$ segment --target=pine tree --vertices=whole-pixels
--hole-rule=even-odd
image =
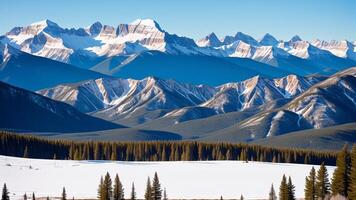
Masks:
[[[223,200],[223,197],[221,195],[220,200]]]
[[[350,183],[348,189],[348,198],[351,200],[356,200],[356,145],[353,145],[351,156],[351,164],[349,178]]]
[[[23,197],[24,200],[27,200],[27,194],[25,193]]]
[[[163,200],[168,200],[168,197],[166,192],[166,188],[164,188],[163,196]]]
[[[101,200],[111,200],[112,196],[112,181],[109,173],[107,172],[104,179],[103,186],[103,191],[104,199]]]
[[[136,200],[137,196],[136,198],[136,193],[134,183],[132,183],[131,195],[130,200]]]
[[[103,200],[104,196],[104,190],[103,185],[104,185],[103,181],[103,177],[101,175],[101,177],[98,189],[98,198],[99,200]]]
[[[50,200],[49,196],[47,196],[46,200]]]
[[[114,181],[113,198],[113,200],[123,200],[124,198],[124,191],[123,186],[119,178],[119,177],[117,173]]]
[[[242,194],[241,193],[240,200],[244,200],[244,198]]]
[[[295,193],[295,187],[292,182],[291,178],[289,175],[288,184],[288,200],[296,200]]]
[[[10,200],[9,196],[9,192],[5,183],[4,184],[2,192],[2,196],[1,200]]]
[[[288,191],[288,187],[287,180],[285,175],[283,175],[279,190],[279,200],[288,200],[288,195],[289,197]]]
[[[349,179],[348,181],[349,165],[349,158],[350,156],[348,151],[348,147],[346,144],[341,151],[338,154],[336,162],[336,168],[333,175],[331,188],[333,196],[339,194],[345,197],[349,196],[348,195],[348,185]]]
[[[321,200],[325,199],[325,198],[330,192],[330,184],[328,176],[328,173],[323,161],[323,163],[320,166],[320,167],[317,173],[316,182],[316,195],[317,199],[321,199]]]
[[[62,195],[61,200],[66,200],[66,196],[67,198],[65,187],[63,187]]]
[[[269,194],[269,200],[277,200],[276,192],[275,192],[273,184],[272,183],[271,188]]]
[[[305,190],[305,200],[316,200],[316,179],[315,170],[313,166],[308,177],[306,177]]]
[[[161,200],[162,196],[162,192],[161,187],[157,173],[158,172],[155,172],[152,184],[152,200]]]
[[[152,200],[152,188],[150,179],[149,176],[147,181],[146,188],[146,189],[144,197],[145,197],[145,200]]]
[[[33,191],[32,196],[32,200],[35,200],[36,199],[35,194]]]

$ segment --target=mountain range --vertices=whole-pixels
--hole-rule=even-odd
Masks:
[[[274,145],[313,148],[328,148],[328,142],[333,141],[329,148],[338,148],[346,142],[351,143],[356,142],[356,92],[356,43],[349,41],[305,41],[296,35],[288,41],[278,40],[268,33],[259,40],[241,32],[221,38],[212,33],[197,41],[190,38],[169,33],[162,29],[155,20],[140,19],[128,24],[121,24],[116,27],[105,25],[97,22],[86,28],[70,29],[61,27],[53,21],[46,20],[22,27],[16,27],[0,37],[0,109],[4,112],[0,125],[1,129],[18,132],[25,132],[59,138],[85,140],[186,140],[246,142]]]
[[[299,36],[295,36],[288,41],[278,40],[268,33],[262,39],[257,40],[246,34],[239,32],[232,36],[226,36],[220,39],[213,33],[197,41],[187,37],[175,35],[163,30],[156,21],[149,19],[139,19],[127,24],[120,24],[115,27],[96,22],[85,28],[63,28],[56,23],[49,20],[40,21],[27,26],[14,28],[0,37],[0,43],[4,46],[10,46],[32,55],[50,59],[81,68],[87,69],[111,76],[122,78],[142,79],[149,76],[154,76],[166,79],[170,79],[193,84],[206,84],[215,86],[230,82],[242,81],[257,75],[261,75],[267,78],[278,78],[292,74],[303,76],[313,74],[330,75],[339,71],[356,65],[356,53],[355,42],[347,41],[324,41],[320,40],[304,41]],[[1,57],[5,58],[4,51],[0,51]],[[44,85],[41,89],[48,87],[48,85]],[[8,59],[2,59],[4,63]]]

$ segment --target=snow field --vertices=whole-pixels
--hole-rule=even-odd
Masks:
[[[167,189],[168,198],[177,199],[218,199],[221,195],[226,199],[238,199],[242,193],[246,199],[260,199],[267,198],[272,183],[273,183],[277,194],[282,175],[291,176],[292,180],[296,187],[296,196],[299,198],[304,196],[304,190],[305,176],[308,175],[312,165],[251,162],[246,163],[242,161],[189,161],[167,162],[137,162],[115,161],[84,161],[50,160],[15,158],[15,157],[0,156],[0,184],[6,183],[11,193],[11,199],[21,199],[23,194],[26,192],[29,198],[34,191],[37,197],[59,197],[65,185],[68,198],[97,198],[97,190],[101,175],[105,175],[106,171],[110,173],[113,180],[116,173],[118,173],[125,190],[125,197],[128,198],[130,194],[132,181],[134,181],[138,198],[143,198],[146,183],[148,175],[152,178],[155,171],[158,173],[162,187]],[[334,167],[327,167],[329,175],[333,173]],[[318,169],[319,165],[314,167]]]

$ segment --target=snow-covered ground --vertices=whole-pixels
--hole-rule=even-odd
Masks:
[[[30,196],[31,192],[35,192],[37,197],[54,196],[60,196],[63,186],[65,186],[67,191],[68,197],[83,198],[96,198],[97,194],[97,189],[101,175],[103,175],[108,171],[113,178],[116,173],[118,173],[125,189],[125,197],[129,197],[132,182],[135,183],[138,198],[143,198],[146,182],[148,176],[152,177],[155,171],[158,173],[162,186],[166,188],[169,198],[182,198],[191,199],[196,198],[217,199],[221,195],[225,198],[239,198],[242,193],[246,199],[258,199],[267,198],[271,184],[273,183],[278,194],[279,183],[283,174],[291,176],[293,181],[296,186],[296,197],[303,197],[304,193],[304,181],[310,170],[313,165],[265,163],[259,162],[225,161],[190,161],[168,162],[134,162],[112,161],[76,161],[28,159],[0,156],[0,185],[2,186],[5,181],[11,193],[11,199],[20,199],[25,192]],[[332,174],[334,167],[327,167],[329,174]]]

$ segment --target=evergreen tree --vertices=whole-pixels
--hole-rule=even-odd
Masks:
[[[305,200],[316,200],[316,177],[315,173],[316,173],[314,168],[313,166],[308,177],[306,177],[305,190]]]
[[[101,175],[101,177],[98,189],[98,199],[101,200],[103,199],[104,193],[103,195],[104,191],[103,185],[104,185],[103,181],[103,177]]]
[[[223,197],[221,195],[220,200],[223,200]]]
[[[101,200],[111,200],[112,196],[112,181],[109,173],[107,172],[104,179],[103,186],[103,194],[104,198]]]
[[[113,200],[123,200],[124,198],[124,191],[123,186],[119,178],[119,177],[117,173],[114,181],[113,198]]]
[[[240,200],[244,200],[244,198],[242,194],[241,193]]]
[[[27,194],[25,193],[23,197],[24,200],[27,200]]]
[[[46,200],[50,200],[49,196],[47,196]]]
[[[326,168],[324,164],[325,163],[322,163],[317,173],[316,182],[316,195],[317,199],[321,199],[321,200],[325,199],[325,198],[330,192],[330,184],[328,176],[328,173]]]
[[[331,188],[333,196],[339,194],[345,197],[347,197],[348,191],[348,185],[349,179],[348,181],[349,165],[349,158],[350,156],[348,151],[348,147],[346,144],[341,151],[338,154],[336,162],[336,168],[333,175]]]
[[[288,184],[288,200],[296,200],[295,193],[295,187],[292,182],[291,178],[289,175]]]
[[[349,179],[350,183],[348,189],[348,198],[351,200],[356,200],[356,145],[353,145],[351,156],[351,165]]]
[[[136,193],[134,183],[132,183],[131,195],[130,200],[136,200]]]
[[[150,179],[149,176],[147,181],[145,194],[144,196],[145,200],[152,200],[152,188]]]
[[[32,200],[35,200],[36,199],[35,194],[33,191],[32,196]]]
[[[162,192],[161,187],[157,173],[158,172],[155,172],[152,184],[152,200],[161,200],[162,196]]]
[[[67,198],[65,187],[63,187],[62,195],[61,200],[66,200],[66,196]]]
[[[285,175],[283,175],[279,190],[279,200],[288,200],[289,195],[288,191],[288,187],[287,180]]]
[[[1,200],[10,200],[9,196],[9,192],[5,183],[4,184],[2,192],[2,196]]]
[[[168,197],[166,192],[166,188],[164,188],[163,196],[163,200],[168,200]]]
[[[273,184],[272,183],[271,188],[269,194],[269,200],[277,200],[277,196],[275,191],[274,188]]]

